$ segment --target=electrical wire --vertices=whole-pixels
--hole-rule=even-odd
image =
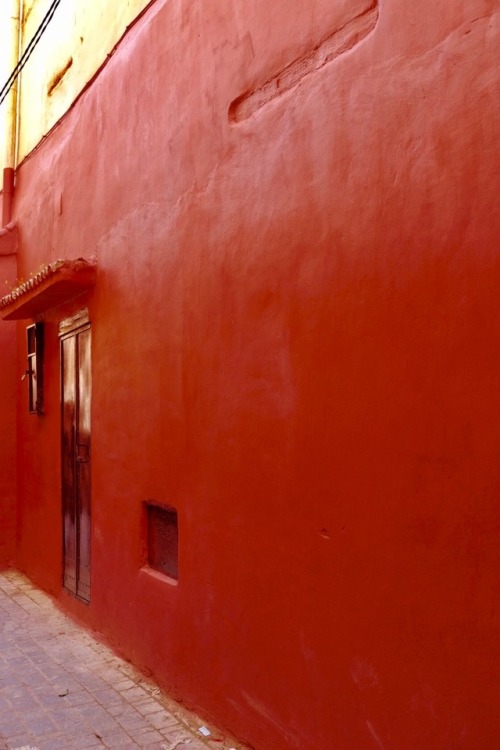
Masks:
[[[50,22],[61,0],[53,0],[47,12],[19,60],[16,66],[10,75],[8,79],[0,91],[0,105],[2,104],[37,45]]]

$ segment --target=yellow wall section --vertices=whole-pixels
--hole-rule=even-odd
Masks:
[[[21,115],[19,153],[19,162],[30,152],[67,110],[77,95],[92,77],[128,26],[150,0],[62,0],[46,31],[23,71],[21,85]],[[24,0],[22,32],[22,53],[32,38],[51,4],[51,0]]]
[[[0,91],[5,85],[17,62],[18,27],[19,15],[19,0],[3,0],[0,4]],[[16,126],[16,109],[15,84],[10,91],[6,93],[4,100],[0,107],[0,168],[14,165],[15,130]]]
[[[9,26],[7,18],[7,4],[3,3],[0,7],[0,87],[3,87],[10,73],[9,66]],[[6,149],[6,130],[5,125],[7,114],[7,102],[5,101],[0,107],[0,171],[4,165],[4,157]]]

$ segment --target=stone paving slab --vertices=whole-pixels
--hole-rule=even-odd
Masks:
[[[90,632],[77,625],[56,608],[51,599],[17,571],[9,570],[0,573],[0,750],[103,750],[115,748],[119,750],[214,750],[246,750],[242,745],[228,738],[170,699],[152,682],[131,665],[118,657],[105,645],[94,638]]]

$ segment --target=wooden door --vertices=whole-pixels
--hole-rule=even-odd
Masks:
[[[62,494],[63,530],[63,584],[67,590],[86,602],[90,602],[91,522],[90,464],[91,458],[91,330],[88,322],[81,326],[81,317],[76,320],[77,328],[60,325],[61,339],[62,426]]]

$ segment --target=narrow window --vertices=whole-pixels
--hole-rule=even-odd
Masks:
[[[43,414],[43,359],[44,337],[44,328],[43,323],[35,323],[27,328],[27,355],[28,359],[26,375],[28,380],[29,397],[28,395],[29,412],[33,414]]]
[[[147,528],[148,566],[176,580],[178,579],[178,522],[177,511],[172,508],[165,508],[147,503]]]

